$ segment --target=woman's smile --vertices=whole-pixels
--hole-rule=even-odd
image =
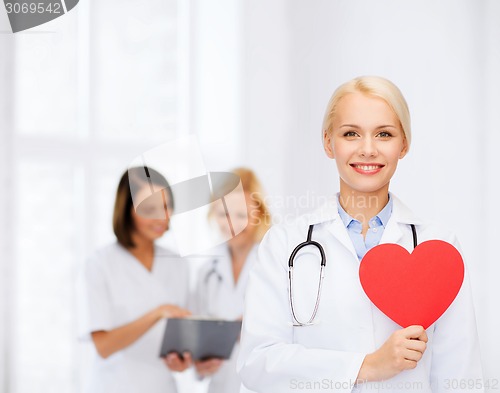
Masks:
[[[379,173],[385,165],[376,163],[350,163],[349,165],[358,173],[365,175],[373,175]]]

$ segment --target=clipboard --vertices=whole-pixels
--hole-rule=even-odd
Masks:
[[[186,351],[191,353],[193,360],[205,360],[211,358],[229,359],[235,344],[240,335],[242,322],[236,321],[205,319],[183,318],[172,318],[167,320],[160,353],[160,357],[164,357],[171,352],[175,352],[181,354]]]

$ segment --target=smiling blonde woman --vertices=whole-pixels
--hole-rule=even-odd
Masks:
[[[246,296],[241,345],[238,367],[245,388],[257,392],[338,391],[345,392],[372,391],[389,392],[416,391],[424,393],[457,391],[483,392],[482,372],[473,303],[467,274],[456,299],[438,320],[426,329],[416,324],[402,328],[379,310],[364,293],[358,275],[360,261],[368,251],[379,244],[396,243],[412,252],[417,237],[419,243],[433,239],[443,240],[458,247],[456,236],[418,219],[388,188],[399,161],[406,156],[411,143],[410,116],[405,99],[394,84],[382,77],[359,77],[344,84],[335,91],[327,107],[322,130],[323,144],[326,155],[335,161],[339,175],[339,194],[315,214],[299,218],[295,223],[272,227],[261,243],[258,259],[250,275]],[[321,255],[315,247],[304,248],[296,254],[293,263],[293,281],[289,267],[289,258],[295,248],[306,240],[319,243],[324,250],[326,265],[320,270]]]

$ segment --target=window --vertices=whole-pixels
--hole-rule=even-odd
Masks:
[[[11,36],[13,56],[10,60],[12,80],[12,125],[0,138],[11,147],[9,168],[13,181],[8,200],[12,205],[8,218],[12,230],[11,261],[2,261],[8,274],[0,280],[9,286],[11,296],[4,302],[9,342],[5,342],[7,370],[4,389],[9,393],[76,393],[80,391],[89,357],[89,348],[76,341],[76,308],[74,285],[79,266],[94,249],[112,240],[111,218],[114,195],[119,177],[130,161],[142,152],[176,135],[187,122],[185,87],[186,52],[187,11],[185,2],[173,0],[150,0],[140,3],[128,0],[82,1],[66,15],[42,26]]]

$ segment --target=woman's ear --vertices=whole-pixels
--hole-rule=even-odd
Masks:
[[[408,143],[406,138],[404,138],[403,142],[403,146],[401,152],[399,156],[399,159],[402,159],[407,153],[409,149]]]
[[[323,133],[323,144],[326,155],[330,158],[333,159],[335,158],[334,155],[333,151],[332,140],[331,136],[329,132],[325,130]]]

